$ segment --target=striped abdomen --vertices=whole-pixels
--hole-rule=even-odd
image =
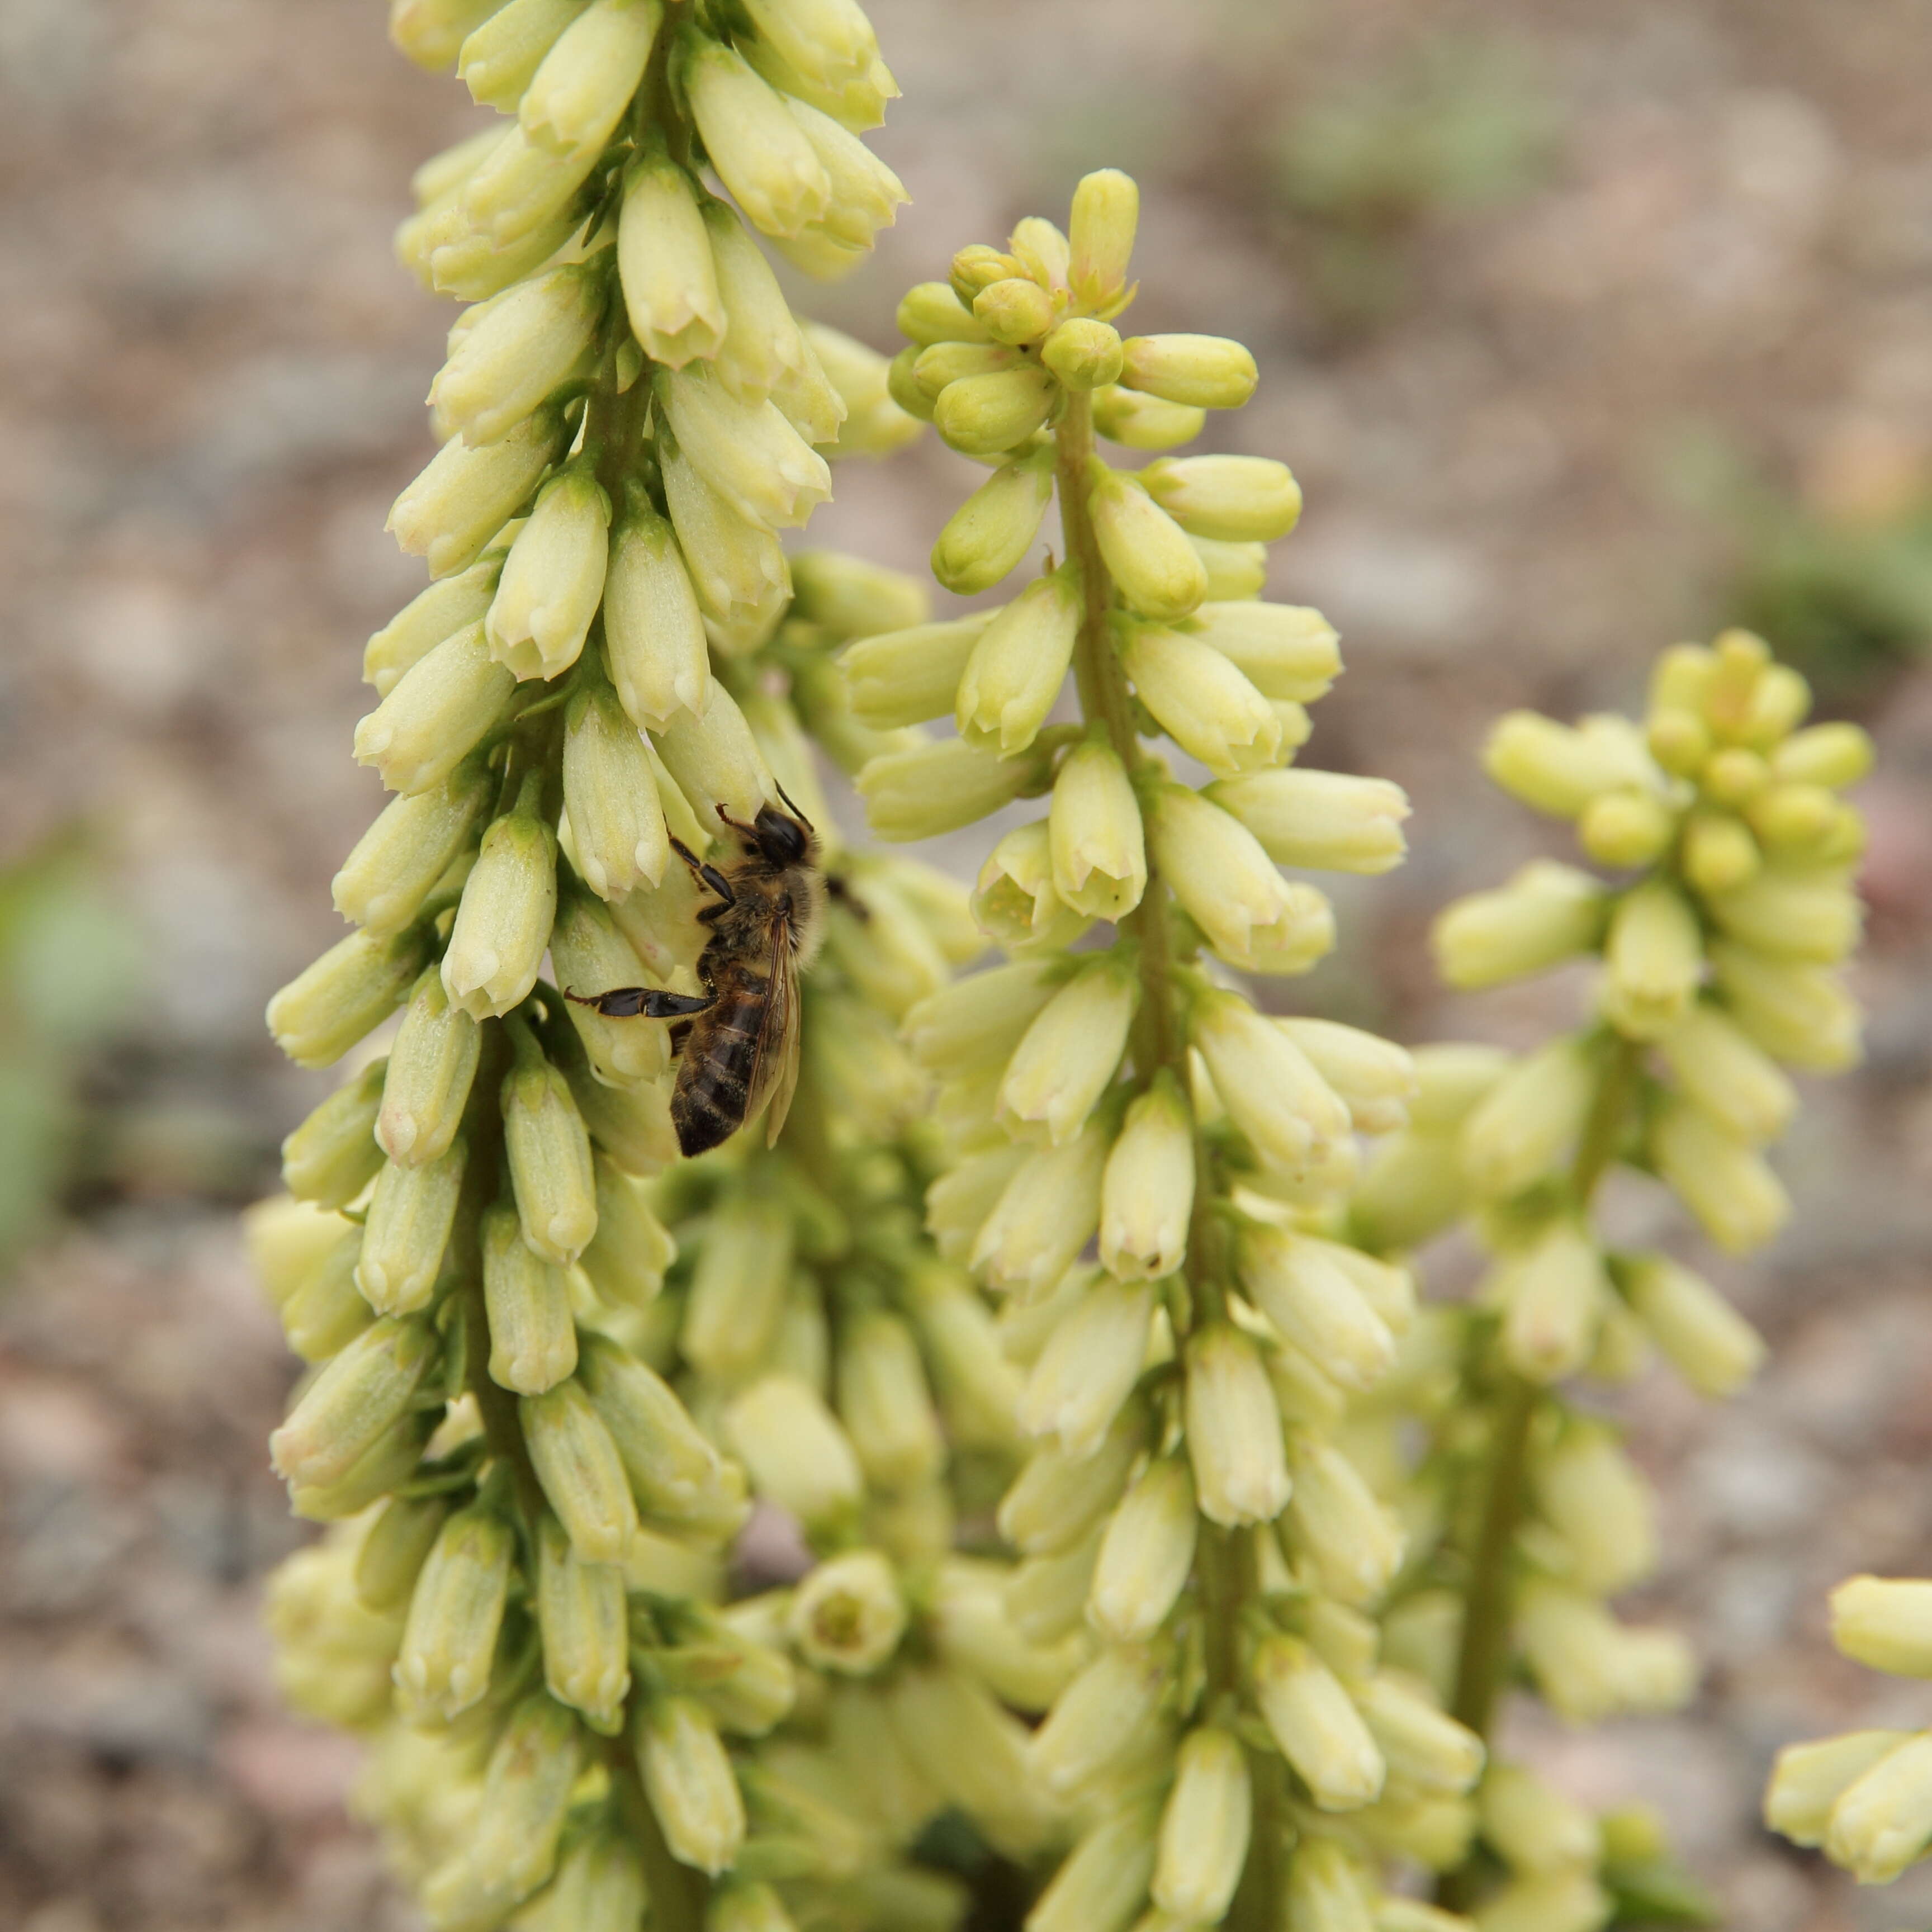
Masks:
[[[770,1007],[770,982],[761,976],[741,972],[720,978],[713,1003],[696,1016],[684,1048],[670,1108],[682,1151],[688,1157],[718,1146],[741,1127],[757,1102],[752,1081],[761,1070],[757,1066],[758,1036]]]

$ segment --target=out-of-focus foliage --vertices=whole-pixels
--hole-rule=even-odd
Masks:
[[[0,1270],[48,1226],[77,1162],[84,1114],[77,1090],[91,1053],[136,1006],[139,982],[137,939],[130,918],[116,905],[101,880],[97,858],[81,838],[67,836],[0,868]]]
[[[1372,78],[1295,109],[1281,123],[1270,146],[1273,191],[1280,206],[1306,232],[1307,290],[1330,325],[1340,332],[1372,326],[1406,305],[1413,283],[1404,248],[1414,236],[1446,218],[1510,201],[1533,190],[1549,172],[1555,157],[1557,106],[1526,64],[1520,48],[1480,40],[1443,37],[1423,44],[1406,60],[1378,69]]]

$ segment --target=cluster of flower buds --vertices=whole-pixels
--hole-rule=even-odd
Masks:
[[[1543,860],[1444,910],[1433,932],[1438,969],[1453,987],[1484,988],[1586,958],[1598,962],[1593,1020],[1521,1057],[1464,1045],[1422,1048],[1408,1125],[1383,1144],[1354,1192],[1350,1226],[1364,1247],[1400,1255],[1470,1214],[1493,1264],[1444,1340],[1433,1447],[1416,1474],[1430,1498],[1388,1640],[1433,1678],[1459,1715],[1483,1730],[1512,1658],[1558,1714],[1574,1723],[1678,1706],[1694,1688],[1694,1659],[1675,1633],[1621,1624],[1604,1600],[1651,1572],[1656,1546],[1650,1492],[1607,1424],[1572,1406],[1554,1386],[1581,1373],[1615,1382],[1637,1372],[1654,1347],[1699,1392],[1724,1396],[1748,1379],[1764,1352],[1756,1334],[1706,1280],[1666,1255],[1609,1249],[1592,1218],[1598,1184],[1620,1162],[1662,1180],[1717,1246],[1739,1253],[1769,1240],[1786,1216],[1786,1196],[1760,1150],[1789,1124],[1797,1096],[1781,1065],[1830,1070],[1856,1057],[1858,1015],[1834,976],[1860,931],[1850,872],[1862,843],[1859,816],[1838,794],[1869,768],[1870,743],[1854,725],[1803,726],[1810,692],[1754,638],[1738,632],[1662,655],[1643,724],[1602,715],[1568,728],[1526,712],[1502,720],[1484,756],[1496,782],[1539,811],[1575,820],[1583,850],[1614,878]],[[1478,1796],[1481,1840],[1509,1875],[1486,1898],[1480,1924],[1589,1928],[1601,1923],[1616,1892],[1604,1830],[1546,1792],[1532,1830],[1524,1770],[1497,1762]],[[1470,1903],[1474,1866],[1450,1890]]]
[[[1864,1883],[1888,1882],[1932,1851],[1932,1731],[1871,1728],[1787,1748],[1779,1754],[1764,1803],[1768,1826],[1804,1847],[1816,1847]],[[1863,1576],[1851,1578],[1832,1593],[1831,1606],[1832,1643],[1845,1658],[1897,1677],[1932,1678],[1932,1582]]]
[[[847,1352],[830,1297],[805,1306],[838,1249],[827,1220],[914,1228],[923,1175],[890,1150],[922,1090],[896,1021],[980,942],[959,894],[916,865],[825,855],[844,878],[812,1002],[796,1113],[834,1170],[816,1179],[722,1155],[718,1174],[660,1204],[652,1180],[676,1156],[667,1027],[564,1001],[560,988],[696,990],[704,894],[673,848],[729,866],[740,849],[720,821],[788,803],[829,829],[806,725],[850,766],[894,744],[851,717],[832,652],[848,638],[922,618],[918,586],[842,558],[778,548],[827,490],[824,455],[887,449],[918,429],[889,398],[884,358],[793,316],[743,219],[813,272],[844,266],[904,196],[856,138],[894,89],[850,0],[752,0],[730,14],[656,0],[403,0],[395,37],[512,119],[428,165],[401,249],[436,288],[470,298],[430,399],[443,448],[398,502],[392,526],[435,581],[370,644],[364,667],[380,700],[356,741],[396,796],[337,876],[336,904],[358,928],[271,1003],[275,1037],[304,1066],[334,1064],[402,1010],[385,1057],[369,1057],[288,1140],[285,1197],[251,1217],[260,1271],[310,1374],[272,1448],[299,1513],[333,1526],[278,1576],[271,1610],[291,1698],[376,1740],[364,1796],[437,1925],[634,1928],[650,1894],[653,1923],[774,1932],[790,1923],[776,1885],[909,1884],[852,1820],[752,1762],[799,1693],[790,1637],[722,1613],[722,1554],[760,1496],[890,1546],[838,1466],[868,1448],[859,1350],[835,1420],[811,1336]],[[989,1315],[963,1280],[911,1291],[884,1260],[850,1260],[846,1301],[920,1309],[939,1385],[992,1443],[1011,1432]],[[923,1490],[906,1516],[951,1520]],[[775,1326],[746,1312],[776,1285]]]
[[[1248,352],[1218,338],[1120,336],[1137,206],[1132,182],[1110,170],[1078,184],[1068,232],[1028,219],[1003,249],[970,248],[903,303],[893,394],[994,472],[946,526],[932,558],[940,583],[962,593],[988,591],[1025,561],[1057,496],[1059,554],[1004,607],[860,640],[843,656],[856,718],[908,736],[859,772],[876,832],[908,839],[960,828],[1018,799],[1046,796],[1046,812],[998,840],[974,894],[980,928],[1011,956],[912,1007],[906,1037],[937,1087],[943,1160],[926,1210],[941,1256],[973,1268],[1004,1303],[998,1328],[1024,1379],[1018,1417],[1035,1448],[998,1508],[998,1527],[1020,1559],[1001,1588],[1004,1619],[1034,1646],[1098,1646],[1057,1695],[1019,1760],[931,1694],[932,1724],[956,1726],[948,1776],[971,1816],[1023,1768],[1070,1844],[1027,1922],[1034,1932],[1214,1925],[1251,1895],[1256,1923],[1430,1932],[1466,1922],[1382,1888],[1391,1856],[1453,1864],[1469,1840],[1485,1750],[1421,1673],[1384,1654],[1376,1616],[1403,1564],[1406,1530],[1389,1501],[1404,1478],[1362,1420],[1400,1396],[1405,1358],[1430,1334],[1409,1270],[1342,1238],[1360,1138],[1400,1127],[1416,1079],[1407,1054],[1349,1026],[1260,1012],[1232,973],[1304,972],[1332,946],[1334,919],[1319,890],[1280,868],[1379,874],[1401,859],[1406,800],[1386,782],[1294,768],[1314,701],[1340,670],[1335,633],[1315,610],[1262,602],[1266,544],[1293,526],[1300,495],[1283,465],[1251,456],[1169,456],[1130,471],[1101,458],[1096,436],[1129,449],[1169,449],[1254,387]],[[950,713],[958,736],[932,738],[920,728]]]

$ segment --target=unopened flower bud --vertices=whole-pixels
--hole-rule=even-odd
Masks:
[[[1318,1808],[1330,1812],[1356,1810],[1380,1797],[1386,1775],[1384,1757],[1360,1715],[1333,1672],[1306,1644],[1277,1633],[1267,1636],[1256,1648],[1252,1667],[1256,1700],[1264,1722],[1288,1762],[1306,1784]]]
[[[1186,1442],[1202,1514],[1228,1528],[1271,1521],[1287,1503],[1290,1490],[1279,1410],[1253,1339],[1230,1325],[1211,1328],[1189,1343],[1186,1382]]]
[[[1397,1673],[1383,1672],[1370,1678],[1358,1695],[1360,1708],[1391,1771],[1430,1790],[1456,1794],[1471,1789],[1481,1774],[1486,1753],[1481,1738],[1432,1705],[1420,1684]]]
[[[573,1263],[596,1232],[595,1190],[588,1135],[564,1073],[546,1061],[526,1034],[518,1042],[518,1064],[502,1083],[501,1102],[505,1144],[524,1241],[536,1253],[562,1267]]]
[[[545,1681],[552,1696],[582,1712],[595,1728],[610,1736],[617,1730],[631,1679],[623,1571],[617,1565],[586,1563],[578,1557],[556,1520],[546,1515],[539,1524],[536,1598],[544,1661]]]
[[[376,766],[387,788],[407,795],[428,792],[444,784],[501,716],[515,688],[514,674],[491,658],[483,623],[479,622],[454,634],[427,652],[397,681],[374,710],[358,722],[354,738],[357,761]]]
[[[1835,722],[1811,726],[1792,735],[1772,754],[1773,774],[1781,782],[1818,784],[1834,790],[1844,790],[1859,783],[1870,772],[1875,755],[1870,736],[1859,725]]]
[[[1858,1009],[1831,974],[1822,968],[1768,959],[1750,948],[1720,942],[1711,949],[1717,980],[1732,1016],[1762,1048],[1785,1064],[1816,1071],[1837,1071],[1856,1063],[1860,1049]]]
[[[1568,1424],[1559,1441],[1534,1460],[1532,1472],[1534,1489],[1540,1511],[1563,1539],[1572,1559],[1571,1576],[1582,1588],[1607,1595],[1630,1587],[1649,1574],[1656,1564],[1656,1532],[1652,1500],[1648,1486],[1607,1429],[1578,1419]]]
[[[377,1060],[326,1098],[282,1143],[282,1178],[291,1195],[328,1209],[346,1207],[359,1195],[382,1166],[382,1150],[374,1138],[374,1126],[383,1088],[385,1063]]]
[[[1019,1406],[1019,1420],[1029,1435],[1050,1438],[1075,1457],[1097,1449],[1131,1394],[1146,1359],[1154,1299],[1151,1287],[1101,1279],[1096,1281],[1057,1326],[1034,1366]]]
[[[435,1160],[448,1150],[458,1130],[480,1055],[481,1037],[476,1023],[467,1013],[451,1005],[438,968],[430,968],[418,979],[388,1060],[374,1133],[392,1162],[413,1166]]]
[[[1184,1925],[1218,1924],[1228,1909],[1246,1863],[1252,1820],[1252,1792],[1246,1756],[1240,1742],[1231,1730],[1204,1725],[1190,1732],[1180,1746],[1174,1784],[1162,1811],[1151,1892],[1155,1904]]]
[[[1528,1770],[1516,1766],[1492,1762],[1483,1779],[1479,1799],[1484,1838],[1516,1873],[1539,1873],[1576,1866],[1594,1867],[1604,1852],[1603,1834],[1592,1814]]]
[[[1150,494],[1192,538],[1234,543],[1269,542],[1288,534],[1298,520],[1303,501],[1300,488],[1287,466],[1275,460],[1245,456],[1211,455],[1160,460],[1138,473]]]
[[[852,1318],[841,1336],[837,1364],[838,1407],[862,1468],[871,1484],[888,1492],[903,1492],[936,1477],[945,1463],[945,1446],[913,1332],[900,1316],[877,1310]]]
[[[476,823],[494,793],[494,781],[476,767],[460,767],[440,785],[392,800],[360,839],[332,882],[333,903],[344,917],[377,934],[398,932],[414,920],[435,884],[467,844]]]
[[[1459,898],[1438,916],[1431,937],[1438,970],[1449,985],[1466,990],[1479,989],[1539,972],[1587,951],[1597,943],[1604,929],[1605,897],[1600,884],[1586,873],[1550,861],[1538,860],[1522,868],[1504,886]]]
[[[482,619],[493,596],[501,559],[493,556],[483,559],[458,575],[432,583],[366,643],[363,664],[363,679],[374,688],[379,698],[386,695],[408,669],[444,640]]]
[[[1608,978],[1604,1004],[1614,1024],[1629,1038],[1655,1040],[1684,1015],[1694,994],[1703,964],[1702,936],[1695,914],[1686,899],[1665,880],[1653,880],[1635,888],[1618,901],[1612,914],[1605,948]]]
[[[1860,1575],[1839,1585],[1830,1595],[1832,1643],[1842,1655],[1892,1676],[1932,1677],[1932,1582]]]
[[[422,1567],[449,1513],[446,1501],[439,1497],[416,1498],[397,1495],[389,1498],[361,1541],[356,1552],[354,1577],[357,1598],[368,1608],[383,1613],[400,1613],[405,1610]]]
[[[538,1395],[520,1397],[518,1411],[524,1441],[544,1492],[582,1561],[592,1563],[621,1562],[638,1526],[635,1507],[615,1442],[580,1380],[573,1377]]]
[[[1351,1127],[1347,1110],[1294,1043],[1237,994],[1218,991],[1203,994],[1195,1004],[1192,1030],[1193,1042],[1202,1052],[1222,1106],[1264,1162],[1286,1169],[1297,1168],[1320,1146],[1346,1135]]]
[[[964,376],[947,383],[934,402],[932,420],[940,436],[950,446],[970,457],[995,457],[1023,442],[1048,421],[1058,393],[1052,377],[1039,368],[1022,366]]]
[[[749,520],[691,463],[667,430],[659,435],[658,452],[665,496],[681,554],[702,610],[715,624],[760,628],[775,623],[789,584],[784,558],[774,531],[761,521]],[[779,478],[773,487],[787,488]]]
[[[480,448],[452,436],[395,501],[386,524],[406,553],[425,556],[433,577],[448,577],[469,566],[529,496],[554,454],[560,426],[551,412],[539,410]]]
[[[1062,763],[1054,782],[1049,826],[1055,886],[1063,902],[1091,917],[1118,920],[1138,904],[1146,886],[1147,866],[1139,806],[1119,758],[1103,740],[1096,736],[1072,748]]]
[[[1123,293],[1138,224],[1138,189],[1132,178],[1118,170],[1106,169],[1084,175],[1073,190],[1069,231],[1070,250],[1068,282],[1076,299],[1092,308],[1106,308]]]
[[[590,344],[604,304],[602,274],[586,266],[562,268],[516,286],[493,301],[458,343],[432,386],[428,400],[438,424],[472,448],[496,443],[526,420],[567,377]]]
[[[676,1696],[640,1706],[633,1727],[633,1742],[649,1800],[671,1853],[680,1862],[714,1876],[734,1863],[747,1829],[743,1800],[716,1722],[702,1704],[692,1697]]]
[[[1384,1375],[1395,1360],[1395,1342],[1389,1328],[1322,1243],[1263,1222],[1244,1228],[1238,1249],[1240,1277],[1244,1291],[1287,1339],[1332,1379],[1348,1389],[1364,1389]]]
[[[973,646],[961,676],[956,699],[957,719],[962,735],[970,743],[1010,755],[1031,745],[1058,694],[1072,658],[1082,611],[1077,574],[1064,568],[1036,579],[986,626]]]
[[[1108,1155],[1103,1177],[1099,1253],[1108,1272],[1124,1280],[1160,1279],[1178,1270],[1185,1254],[1196,1188],[1193,1123],[1190,1110],[1170,1076],[1164,1075],[1130,1106],[1120,1134]]]
[[[1833,1807],[1823,1844],[1827,1856],[1866,1884],[1889,1882],[1922,1855],[1932,1837],[1932,1732],[1921,1732],[1883,1756],[1852,1782]]]
[[[677,1253],[676,1243],[651,1210],[643,1188],[602,1154],[594,1154],[598,1232],[579,1259],[585,1274],[602,1300],[613,1305],[642,1310],[651,1305],[662,1289],[664,1272]]]
[[[562,1267],[538,1256],[523,1240],[515,1212],[500,1204],[485,1214],[481,1235],[484,1294],[490,1346],[489,1372],[494,1382],[520,1394],[538,1394],[573,1374],[578,1365],[578,1342],[568,1281]]]
[[[741,1508],[742,1481],[698,1428],[676,1394],[641,1361],[608,1342],[591,1337],[584,1342],[580,1377],[610,1436],[633,1490],[648,1514],[676,1524],[701,1525],[720,1521]]]
[[[1121,658],[1138,694],[1161,728],[1182,748],[1222,776],[1255,770],[1271,763],[1281,752],[1281,723],[1268,701],[1232,662],[1207,642],[1180,630],[1149,625],[1122,626],[1118,634]]]
[[[268,1029],[283,1052],[298,1064],[316,1069],[332,1064],[380,1023],[405,997],[421,962],[422,946],[406,935],[385,938],[358,931],[330,949],[272,998],[266,1013]]]
[[[515,1534],[507,1522],[488,1508],[477,1505],[459,1512],[446,1521],[424,1564],[412,1595],[394,1678],[406,1701],[434,1717],[448,1722],[478,1702],[487,1692],[516,1550]]]
[[[997,343],[1020,344],[1036,341],[1053,328],[1056,314],[1054,302],[1048,291],[1029,278],[1016,277],[996,280],[976,294],[971,305],[974,314]]]
[[[1824,1843],[1838,1799],[1869,1771],[1909,1741],[1912,1734],[1906,1731],[1873,1729],[1851,1732],[1817,1742],[1789,1745],[1778,1753],[1764,1799],[1764,1817],[1768,1827],[1801,1846],[1814,1848]]]
[[[706,154],[727,188],[753,224],[771,236],[792,236],[825,215],[832,196],[832,181],[813,145],[787,107],[784,98],[758,76],[736,51],[704,35],[693,35],[685,42],[684,84]]]
[[[1658,1175],[1692,1212],[1709,1237],[1726,1252],[1739,1254],[1764,1244],[1776,1233],[1790,1214],[1790,1200],[1775,1174],[1755,1150],[1733,1136],[1722,1123],[1688,1100],[1666,1099],[1652,1123],[1648,1148]]]
[[[934,548],[931,561],[934,574],[945,587],[962,595],[974,595],[992,587],[1018,566],[1036,540],[1042,516],[1053,492],[1053,469],[1045,454],[1005,464],[977,489],[949,520]]]
[[[849,1438],[816,1392],[792,1376],[766,1375],[736,1397],[724,1412],[725,1435],[746,1466],[755,1490],[796,1516],[809,1528],[830,1525],[850,1514],[862,1492],[862,1474]]]
[[[490,11],[486,0],[392,0],[388,28],[392,42],[413,62],[431,71],[447,68],[455,58],[464,41]]]
[[[1304,868],[1378,874],[1400,862],[1407,848],[1400,826],[1408,813],[1408,801],[1400,788],[1384,780],[1300,770],[1275,770],[1226,779],[1208,789],[1208,795],[1245,824],[1276,862]]]
[[[466,883],[441,969],[451,1001],[476,1019],[500,1017],[520,1002],[532,988],[549,938],[556,908],[555,835],[536,815],[537,787],[532,782],[517,809],[494,820],[484,835],[482,852]]]
[[[1719,928],[1732,939],[1775,959],[1827,965],[1838,963],[1856,948],[1862,928],[1862,907],[1849,883],[1837,874],[1798,874],[1766,870],[1740,886],[1706,895],[1707,904]]]
[[[1252,393],[1258,377],[1252,354],[1241,344],[1226,338],[1204,335],[1171,334],[1129,338],[1124,344],[1124,366],[1120,380],[1124,388],[1150,393],[1170,402],[1205,409],[1231,409],[1243,406]]]
[[[1611,1293],[1598,1247],[1585,1232],[1566,1220],[1554,1225],[1533,1247],[1504,1264],[1496,1282],[1503,1312],[1502,1344],[1504,1356],[1516,1372],[1538,1384],[1552,1382],[1575,1372],[1590,1357]]]
[[[1582,728],[1570,728],[1528,711],[1508,713],[1492,729],[1482,753],[1485,770],[1497,784],[1536,809],[1559,817],[1576,818],[1599,795],[1623,786],[1647,784],[1648,760],[1640,740],[1619,720],[1589,719]]]
[[[577,691],[567,708],[563,754],[565,804],[583,880],[602,898],[620,898],[642,881],[656,886],[669,858],[668,833],[649,759],[638,728],[626,715],[614,689],[602,685]]]
[[[1053,1144],[1062,1143],[1078,1132],[1110,1083],[1125,1049],[1127,1033],[1138,1004],[1138,986],[1131,972],[1112,960],[1078,974],[1058,992],[1034,1022],[1016,1050],[1000,1088],[1000,1108],[1016,1120],[1042,1124]]]
[[[307,1387],[288,1419],[271,1437],[272,1458],[278,1472],[292,1485],[320,1488],[338,1481],[411,1408],[424,1376],[439,1352],[438,1340],[424,1323],[391,1318],[365,1329],[341,1351]]]
[[[699,1255],[680,1339],[684,1353],[703,1373],[729,1378],[739,1378],[758,1365],[772,1340],[793,1263],[792,1218],[782,1202],[746,1196],[733,1198],[728,1212],[718,1216]]]
[[[1195,1552],[1198,1521],[1192,1474],[1185,1460],[1170,1456],[1154,1462],[1130,1490],[1106,1526],[1088,1600],[1088,1616],[1102,1634],[1118,1642],[1134,1642],[1150,1638],[1162,1624],[1186,1585]]]
[[[1754,1328],[1707,1282],[1664,1256],[1645,1256],[1631,1267],[1625,1280],[1630,1304],[1652,1340],[1688,1382],[1702,1394],[1714,1397],[1728,1396],[1748,1381],[1765,1357],[1766,1345]]]
[[[649,151],[626,178],[616,254],[626,309],[637,340],[652,362],[673,368],[717,356],[725,334],[728,311],[721,294],[706,224],[689,176],[658,146]]]
[[[1471,1180],[1486,1196],[1502,1199],[1518,1193],[1550,1169],[1580,1133],[1596,1091],[1597,1070],[1594,1058],[1579,1041],[1564,1038],[1546,1045],[1510,1068],[1469,1114],[1462,1128],[1462,1160]]]
[[[1108,386],[1095,392],[1093,406],[1095,428],[1100,435],[1124,447],[1157,452],[1174,448],[1199,436],[1205,425],[1205,411],[1118,386]]]
[[[1646,722],[1646,742],[1652,755],[1665,770],[1681,777],[1694,777],[1707,760],[1712,748],[1709,730],[1696,710],[1667,705],[1661,708],[1653,707]]]
[[[372,1306],[384,1315],[406,1314],[426,1306],[435,1291],[458,1207],[466,1161],[466,1144],[457,1138],[444,1153],[430,1160],[412,1166],[387,1162],[380,1174],[370,1203],[356,1272],[357,1285]]]
[[[1058,1145],[1042,1146],[1029,1154],[1006,1186],[972,1245],[970,1262],[995,1285],[1029,1292],[1043,1288],[1060,1276],[1097,1230],[1104,1162],[1111,1136],[1104,1120],[1090,1117],[1076,1137]]]
[[[1115,472],[1095,458],[1088,466],[1088,505],[1104,563],[1129,607],[1142,616],[1163,621],[1186,617],[1204,600],[1207,590],[1206,569],[1177,522],[1154,501],[1138,477]]]
[[[1042,360],[1067,389],[1077,392],[1089,392],[1114,384],[1122,368],[1122,345],[1118,333],[1106,322],[1083,317],[1061,322],[1048,337],[1041,350]]]
[[[1051,1792],[1066,1795],[1090,1784],[1115,1760],[1140,1742],[1168,1688],[1171,1663],[1161,1646],[1110,1646],[1070,1685],[1033,1738],[1030,1752],[1034,1768]]]

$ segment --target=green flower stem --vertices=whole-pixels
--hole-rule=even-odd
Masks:
[[[1545,1392],[1542,1386],[1505,1371],[1495,1396],[1493,1438],[1480,1524],[1471,1564],[1450,1714],[1489,1742],[1508,1658],[1514,1616],[1514,1550],[1522,1518],[1529,1441]],[[1636,1048],[1619,1036],[1610,1047],[1569,1178],[1575,1213],[1586,1214],[1597,1187],[1614,1160],[1625,1129],[1639,1068]],[[1473,1859],[1444,1876],[1437,1888],[1438,1902],[1450,1910],[1461,1910],[1473,1901],[1479,1869]]]

